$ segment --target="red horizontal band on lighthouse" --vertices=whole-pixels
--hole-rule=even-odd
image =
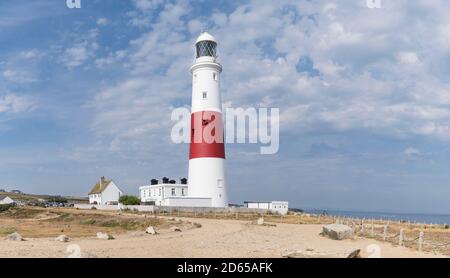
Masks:
[[[199,111],[191,114],[191,126],[190,149],[190,159],[201,158],[221,158],[225,159],[224,134],[222,115],[220,112],[212,111]]]

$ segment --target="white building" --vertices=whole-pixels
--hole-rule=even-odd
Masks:
[[[0,205],[5,205],[17,203],[15,201],[8,196],[0,196]]]
[[[141,202],[151,205],[164,206],[195,207],[211,207],[211,198],[190,197],[188,193],[188,185],[182,183],[178,184],[173,181],[169,181],[168,179],[163,179],[163,183],[158,183],[158,180],[153,180],[152,184],[139,187]]]
[[[101,177],[100,181],[94,185],[92,189],[88,195],[89,197],[89,203],[92,204],[106,205],[107,204],[113,204],[118,202],[120,197],[124,194],[115,183],[111,180],[106,180],[105,177]]]
[[[284,201],[280,201],[260,202],[247,201],[243,203],[245,207],[255,209],[266,209],[276,213],[283,214],[287,214],[289,208],[288,207],[288,202]]]

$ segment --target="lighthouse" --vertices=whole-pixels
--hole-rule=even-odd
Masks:
[[[192,78],[191,132],[189,166],[189,196],[204,198],[211,198],[211,207],[227,207],[228,203],[226,187],[225,164],[225,150],[223,137],[224,131],[220,90],[219,84],[222,67],[217,61],[217,40],[210,34],[204,31],[198,38],[195,45],[196,53],[195,63],[190,68]]]

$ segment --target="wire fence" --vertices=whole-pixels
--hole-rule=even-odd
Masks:
[[[269,213],[247,212],[216,212],[201,209],[190,211],[181,211],[177,210],[153,212],[154,215],[169,216],[231,220],[257,221],[259,219],[264,219],[264,223],[281,224],[330,224],[334,223],[347,225],[353,229],[354,235],[391,243],[394,245],[412,248],[421,252],[431,252],[450,255],[450,231],[447,225],[426,224],[414,223],[403,221],[397,221],[378,219],[361,219],[337,217],[326,215],[316,215],[301,213],[297,213],[284,215]]]

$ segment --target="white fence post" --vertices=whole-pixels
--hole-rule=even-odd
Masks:
[[[404,229],[402,228],[400,229],[399,240],[399,246],[403,246],[404,234]]]
[[[372,221],[371,226],[371,235],[373,238],[374,234],[374,224]]]
[[[419,252],[422,252],[422,250],[424,239],[424,233],[422,230],[419,235],[418,244],[419,244],[418,248]]]
[[[386,241],[387,237],[387,232],[388,226],[386,225],[384,226],[383,237],[383,241]]]

